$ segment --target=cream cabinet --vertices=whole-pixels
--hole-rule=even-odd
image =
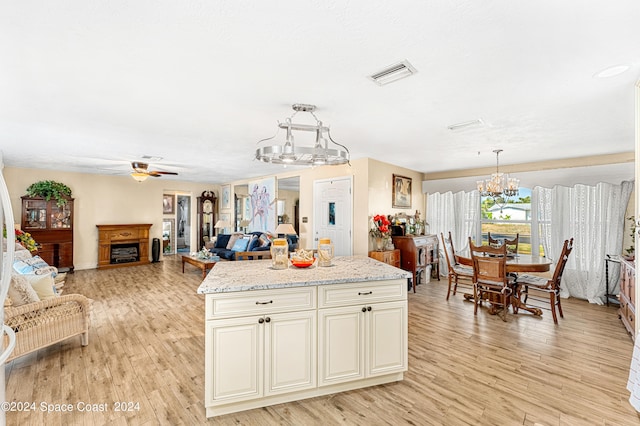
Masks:
[[[401,380],[407,368],[408,346],[407,336],[408,318],[406,294],[407,279],[401,279],[282,288],[267,290],[212,293],[206,294],[205,349],[205,404],[208,417]]]
[[[333,384],[396,372],[401,372],[407,370],[406,333],[407,306],[405,302],[388,302],[390,303],[366,304],[338,308],[320,309],[318,313],[319,319],[319,386]]]
[[[402,287],[407,284],[397,281],[382,281],[374,283],[370,282],[321,287],[319,289],[318,331],[319,345],[319,386],[339,383],[406,371],[408,363],[407,342],[407,310],[406,293]]]
[[[316,331],[315,288],[304,288],[240,293],[228,293],[207,303],[205,362],[206,378],[205,399],[208,406],[221,405],[310,388],[316,388]],[[248,315],[249,308],[261,313],[257,315]]]

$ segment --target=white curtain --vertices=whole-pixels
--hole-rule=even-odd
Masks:
[[[561,297],[571,296],[587,300],[592,303],[602,304],[605,300],[605,258],[607,254],[622,254],[624,222],[626,209],[634,182],[622,182],[619,186],[601,182],[595,186],[577,185],[570,188],[559,186],[550,189],[538,187],[534,188],[532,195],[532,203],[537,209],[537,215],[540,226],[540,238],[546,256],[556,262],[564,240],[574,237],[574,247],[566,266],[562,281]],[[617,293],[618,280],[612,275],[610,279],[610,293]],[[617,276],[617,268],[610,272]]]
[[[467,192],[461,191],[454,194],[451,192],[429,194],[427,198],[426,220],[429,225],[429,233],[437,235],[441,247],[440,232],[446,236],[449,231],[452,233],[452,238],[456,251],[461,251],[468,248],[468,236],[476,238],[478,233],[480,218],[480,199],[478,191]],[[440,246],[440,271],[444,272],[448,270],[442,249]]]

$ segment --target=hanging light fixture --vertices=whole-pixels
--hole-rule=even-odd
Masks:
[[[493,151],[496,155],[496,172],[492,174],[489,179],[485,180],[477,181],[477,189],[482,197],[489,197],[493,198],[495,203],[503,206],[508,202],[508,198],[519,194],[519,179],[511,178],[507,174],[499,172],[499,154],[504,150],[498,149]],[[498,203],[499,199],[503,199],[501,203]]]
[[[331,137],[329,127],[324,126],[314,113],[316,105],[300,104],[291,105],[295,112],[282,123],[278,122],[278,129],[286,129],[286,140],[281,144],[264,146],[256,149],[255,158],[263,162],[278,164],[314,166],[325,165],[341,165],[349,162],[349,152],[346,147],[334,141]],[[293,131],[300,131],[315,132],[315,143],[313,147],[296,145]],[[315,120],[315,124],[301,124],[293,123],[292,119],[299,112],[308,112]],[[260,140],[258,144],[274,139],[277,134],[272,137]],[[337,148],[329,148],[329,141],[334,144]]]

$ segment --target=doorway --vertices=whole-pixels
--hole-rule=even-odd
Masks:
[[[314,219],[313,224],[314,248],[317,248],[319,238],[330,238],[334,246],[336,256],[348,256],[352,255],[353,246],[352,239],[353,206],[352,193],[352,176],[314,181],[313,192],[313,203]]]
[[[190,238],[191,234],[190,217],[191,196],[178,194],[177,197],[176,222],[176,250],[178,253],[183,252],[190,252],[190,244],[191,246]]]

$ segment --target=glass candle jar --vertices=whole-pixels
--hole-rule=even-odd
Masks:
[[[277,238],[273,240],[270,250],[272,261],[272,269],[288,269],[288,244],[286,239],[282,238]]]
[[[319,240],[318,249],[318,266],[331,266],[334,255],[334,246],[329,238],[323,238]]]

